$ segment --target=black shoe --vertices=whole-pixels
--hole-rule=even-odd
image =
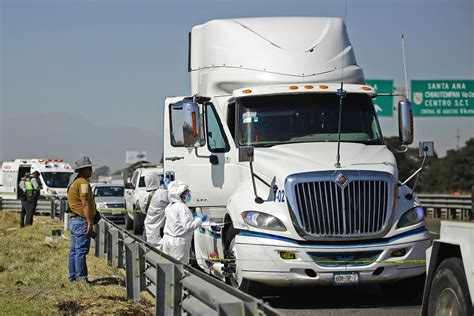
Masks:
[[[80,277],[82,278],[78,278],[74,280],[78,282],[83,282],[87,284],[92,284],[92,282],[87,279],[89,278],[85,277]]]

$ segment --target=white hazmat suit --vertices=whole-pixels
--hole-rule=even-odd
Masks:
[[[140,202],[141,209],[147,213],[144,223],[145,229],[146,241],[155,247],[159,247],[162,239],[160,233],[160,229],[164,227],[165,221],[165,209],[168,204],[168,191],[161,186],[160,185],[160,177],[157,173],[153,173],[145,175],[145,181],[147,193]],[[148,210],[146,208],[148,204]],[[150,200],[150,195],[152,195]]]
[[[170,183],[168,187],[168,194],[169,204],[165,210],[166,220],[164,230],[164,236],[162,242],[162,251],[167,254],[184,263],[189,263],[189,256],[193,234],[193,232],[196,228],[200,227],[202,223],[201,218],[197,217],[193,218],[191,211],[181,199],[181,194],[188,189],[187,185],[181,181],[177,180]]]

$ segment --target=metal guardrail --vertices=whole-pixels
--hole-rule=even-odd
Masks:
[[[58,218],[63,221],[65,217],[65,211],[67,208],[67,200],[56,200],[58,199],[50,200],[46,200],[40,199],[37,204],[36,213],[44,215],[49,215],[53,218]],[[17,200],[3,199],[0,196],[0,210],[6,210],[20,212],[21,210],[21,200]]]
[[[155,299],[155,315],[180,315],[184,313],[192,315],[282,315],[277,311],[260,300],[233,288],[219,280],[190,266],[186,265],[163,253],[104,217],[95,227],[97,235],[95,242],[95,255],[99,257],[106,256],[109,265],[119,268],[125,268],[127,296],[131,299],[139,299],[141,291],[148,291]]]
[[[419,194],[418,197],[427,217],[452,220],[470,221],[474,219],[473,214],[473,205],[474,201],[472,195],[458,195],[460,196],[445,194]]]

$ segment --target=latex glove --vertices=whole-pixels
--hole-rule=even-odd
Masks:
[[[204,214],[200,216],[201,221],[204,222],[208,220],[208,216]]]

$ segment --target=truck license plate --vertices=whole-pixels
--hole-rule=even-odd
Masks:
[[[335,274],[334,275],[334,284],[339,285],[354,284],[358,284],[359,280],[359,276],[358,273],[337,273]]]

